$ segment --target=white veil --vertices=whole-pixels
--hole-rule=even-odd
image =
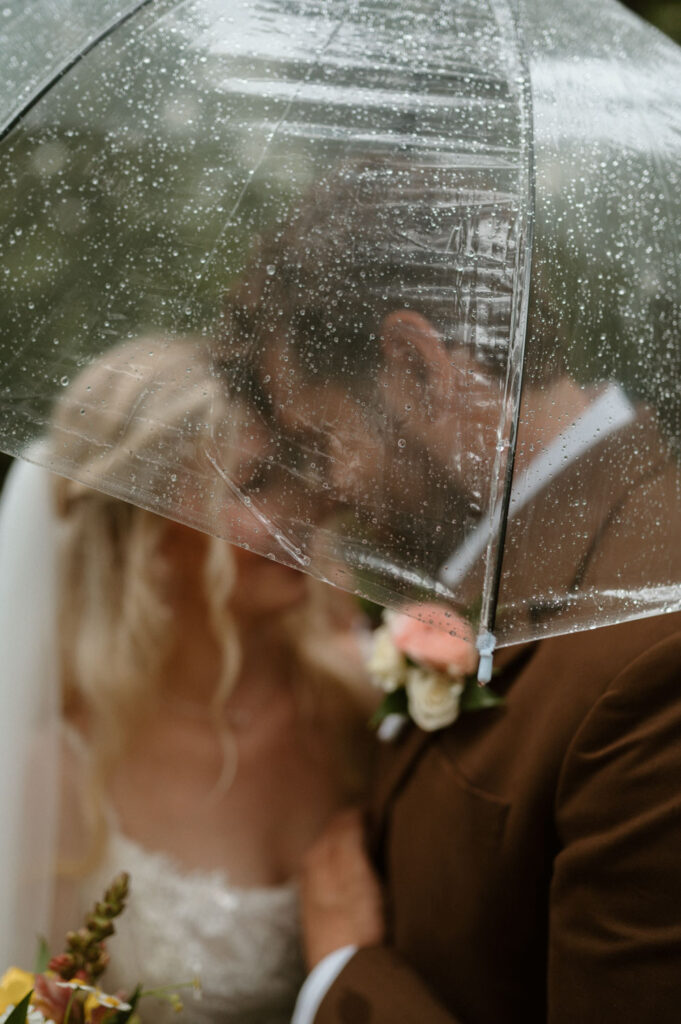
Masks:
[[[59,708],[56,615],[57,608],[56,521],[51,505],[50,472],[19,459],[10,469],[0,502],[0,972],[11,963],[32,970],[39,936],[48,934],[53,897],[56,854],[59,789]]]

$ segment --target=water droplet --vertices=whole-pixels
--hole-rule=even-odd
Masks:
[[[266,268],[266,272],[268,276],[273,276],[276,272],[276,268],[275,266],[270,264]]]
[[[406,447],[406,440],[403,438],[399,438],[397,444],[398,444],[398,448],[403,449]]]
[[[65,375],[60,379],[60,384],[64,387],[68,386],[70,382],[69,377]]]

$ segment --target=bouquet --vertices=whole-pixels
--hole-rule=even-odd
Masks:
[[[113,882],[85,920],[83,928],[67,933],[65,951],[51,958],[45,943],[41,942],[35,973],[11,966],[0,980],[0,1024],[131,1024],[141,1024],[135,1011],[141,996],[154,995],[169,1002],[179,1011],[183,1006],[176,993],[165,990],[143,990],[139,985],[128,998],[107,993],[97,984],[110,961],[105,942],[115,932],[114,921],[124,910],[129,888],[129,876],[123,872]]]

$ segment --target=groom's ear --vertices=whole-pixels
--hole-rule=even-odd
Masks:
[[[409,371],[414,379],[426,384],[439,377],[449,362],[448,354],[437,331],[427,319],[415,311],[403,309],[389,313],[382,322],[380,340],[388,369],[402,375]]]

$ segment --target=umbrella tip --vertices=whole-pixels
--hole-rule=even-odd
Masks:
[[[476,644],[477,649],[480,655],[477,678],[480,685],[486,685],[491,681],[493,672],[493,657],[496,644],[496,638],[493,633],[485,630],[478,636]]]

